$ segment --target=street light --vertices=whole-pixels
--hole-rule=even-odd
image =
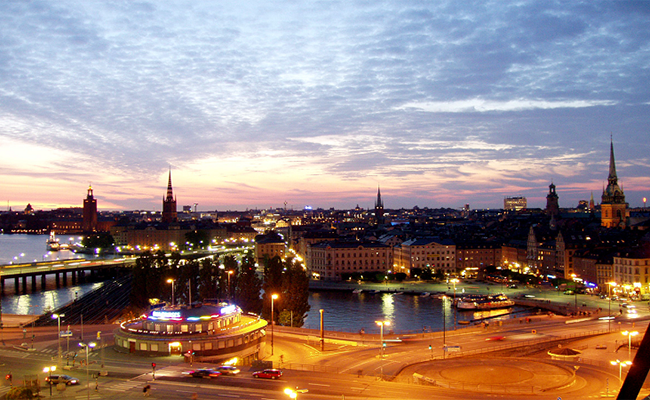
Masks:
[[[630,361],[623,361],[617,360],[615,361],[611,361],[611,364],[614,365],[619,365],[619,382],[622,378],[622,369],[625,365],[626,367],[632,365],[632,362]]]
[[[227,278],[228,276],[228,297],[230,300],[231,296],[231,287],[230,280],[231,276],[234,272],[233,270],[229,270],[228,273]]]
[[[637,335],[640,333],[637,331],[625,331],[621,333],[625,336],[628,336],[628,358],[631,359],[631,341],[632,337]]]
[[[384,325],[390,325],[390,321],[384,320],[386,321],[375,321],[378,326],[380,326],[380,357],[384,357],[384,348],[383,331]]]
[[[87,397],[89,400],[90,394],[90,385],[88,360],[90,348],[96,347],[96,343],[92,342],[87,344],[85,343],[80,342],[79,345],[80,346],[85,349],[86,355],[86,365],[87,385]]]
[[[442,302],[443,318],[443,359],[444,357],[444,349],[446,346],[446,314],[445,305],[447,297],[443,295],[441,298]]]
[[[52,395],[52,385],[51,378],[52,374],[51,373],[56,370],[56,366],[53,366],[49,367],[45,367],[43,370],[44,373],[49,373],[49,380],[48,382],[50,386],[50,398]]]
[[[322,309],[319,310],[320,314],[320,342],[321,352],[324,351],[324,327],[323,316],[324,310]]]
[[[453,301],[452,305],[455,306],[456,302],[456,283],[460,282],[458,279],[454,278],[449,281],[453,283]],[[454,331],[456,328],[456,313],[454,308]]]
[[[608,288],[608,332],[612,331],[611,330],[611,287],[617,285],[616,282],[607,282]]]
[[[271,354],[273,357],[274,353],[274,346],[273,335],[274,327],[273,329],[274,323],[274,300],[278,298],[278,294],[272,294],[271,297],[271,351],[272,349]]]
[[[167,283],[171,283],[172,295],[171,297],[172,307],[174,306],[174,279],[171,279],[171,278],[167,280]]]
[[[62,350],[60,341],[61,335],[60,325],[61,321],[61,317],[65,317],[65,314],[53,314],[52,317],[53,319],[57,319],[58,331],[58,362],[57,366],[61,367],[62,363]]]

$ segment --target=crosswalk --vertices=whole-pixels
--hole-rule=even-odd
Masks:
[[[124,381],[122,382],[112,382],[103,386],[101,390],[117,391],[124,392],[132,389],[139,386],[143,386],[143,382],[135,381]]]

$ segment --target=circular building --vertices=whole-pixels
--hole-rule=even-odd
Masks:
[[[225,303],[199,303],[191,306],[179,306],[154,309],[148,315],[144,315],[138,319],[124,322],[115,333],[115,349],[118,351],[150,356],[179,355],[191,356],[197,360],[238,358],[245,363],[258,359],[264,349],[267,322],[256,315],[243,313],[237,305]]]

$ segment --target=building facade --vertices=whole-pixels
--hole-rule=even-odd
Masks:
[[[392,270],[393,254],[390,247],[377,242],[333,242],[319,242],[308,247],[307,269],[311,277],[328,280],[341,280],[344,274],[377,272],[386,273]]]

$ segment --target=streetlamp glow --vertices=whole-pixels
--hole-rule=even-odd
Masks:
[[[385,325],[390,326],[390,321],[384,320],[382,321],[375,321],[376,323],[380,328],[380,357],[383,357],[385,352],[384,350],[383,329]]]
[[[48,382],[50,386],[50,398],[52,395],[52,384],[51,379],[52,371],[54,371],[56,370],[56,366],[53,366],[49,367],[45,367],[43,370],[44,373],[49,373],[49,382]]]
[[[628,337],[628,358],[632,359],[631,358],[631,341],[632,337],[637,335],[640,333],[637,331],[626,331],[622,332],[623,335]]]
[[[632,365],[632,362],[630,361],[623,361],[618,360],[614,361],[609,362],[613,365],[619,365],[619,381],[622,380],[622,369],[625,365],[625,367]]]
[[[271,355],[274,355],[274,346],[273,335],[274,327],[273,329],[274,323],[274,300],[278,299],[278,294],[272,294],[271,297]]]
[[[85,349],[86,355],[86,364],[87,386],[87,397],[89,400],[90,396],[90,388],[89,369],[88,362],[89,362],[88,358],[90,349],[95,347],[96,343],[92,342],[88,343],[88,344],[80,342],[79,345],[80,346]]]
[[[174,305],[174,279],[170,279],[172,278],[168,279],[167,278],[167,283],[171,283],[172,297],[171,295],[172,308]]]

